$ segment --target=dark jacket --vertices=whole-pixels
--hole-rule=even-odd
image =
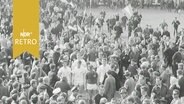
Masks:
[[[8,98],[9,94],[8,87],[6,87],[2,85],[0,85],[0,98],[1,100],[2,96],[7,96]]]
[[[105,88],[104,95],[106,95],[109,102],[114,96],[116,91],[116,89],[115,78],[112,76],[108,77],[107,77],[105,81],[104,88]]]
[[[184,77],[183,77],[179,79],[178,83],[180,87],[179,91],[180,89],[180,97],[183,97],[184,95]]]

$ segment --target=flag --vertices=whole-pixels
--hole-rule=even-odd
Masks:
[[[126,6],[123,10],[124,11],[128,14],[128,17],[131,17],[133,14],[133,9],[131,5]]]

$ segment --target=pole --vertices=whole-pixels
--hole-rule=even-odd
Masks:
[[[90,12],[91,14],[92,4],[92,0],[90,0]]]

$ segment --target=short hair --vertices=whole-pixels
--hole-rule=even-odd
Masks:
[[[13,84],[13,88],[17,88],[19,86],[18,82],[14,82]]]
[[[178,89],[174,89],[173,92],[177,92],[175,93],[180,94],[180,91]]]
[[[127,98],[127,101],[133,102],[134,104],[135,100],[134,97],[130,96]]]
[[[34,94],[31,96],[31,102],[34,104],[36,104],[38,101],[38,96]]]
[[[55,64],[50,64],[50,69],[53,69],[57,66]]]
[[[43,82],[43,77],[39,77],[41,78],[38,78],[38,82],[41,83]]]
[[[20,104],[28,104],[26,100],[20,100]]]
[[[148,87],[146,86],[141,86],[141,90],[148,91]]]
[[[108,75],[112,75],[112,71],[110,69],[107,73]]]
[[[178,71],[177,69],[177,74],[179,75],[183,75],[183,70],[179,69]]]
[[[105,104],[107,101],[108,100],[104,97],[100,99],[100,104]]]
[[[37,81],[34,79],[33,79],[30,81],[31,87],[34,83],[35,85]]]
[[[151,104],[151,103],[150,99],[145,99],[142,101],[146,104]]]
[[[85,100],[79,100],[78,104],[86,104]]]
[[[43,79],[44,84],[45,83],[48,83],[49,81],[49,77],[47,76],[46,75]]]

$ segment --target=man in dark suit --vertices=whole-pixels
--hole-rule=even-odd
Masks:
[[[152,90],[152,93],[156,93],[155,94],[158,99],[161,99],[163,96],[164,98],[168,97],[168,90],[167,86],[165,86],[162,82],[162,81],[161,77],[157,77],[156,79],[156,83]]]
[[[2,96],[7,96],[8,97],[9,96],[8,87],[5,87],[3,84],[3,80],[4,79],[0,78],[0,98],[1,100]]]
[[[181,63],[184,59],[184,44],[180,45],[178,52],[175,53],[172,58],[172,67],[173,73],[176,77],[176,73],[178,68],[178,63]]]
[[[177,18],[176,16],[172,23],[174,27],[174,36],[176,36],[178,32],[178,28],[180,24],[180,23]]]
[[[184,81],[183,70],[179,69],[178,71],[177,69],[177,73],[178,79],[179,77],[178,83],[180,87],[179,89],[180,93],[180,97],[183,97],[184,95]]]
[[[108,101],[112,101],[110,100],[114,97],[116,90],[115,78],[113,77],[111,73],[113,72],[109,71],[107,73],[107,77],[105,81],[104,88],[105,88],[104,95],[107,96]]]

